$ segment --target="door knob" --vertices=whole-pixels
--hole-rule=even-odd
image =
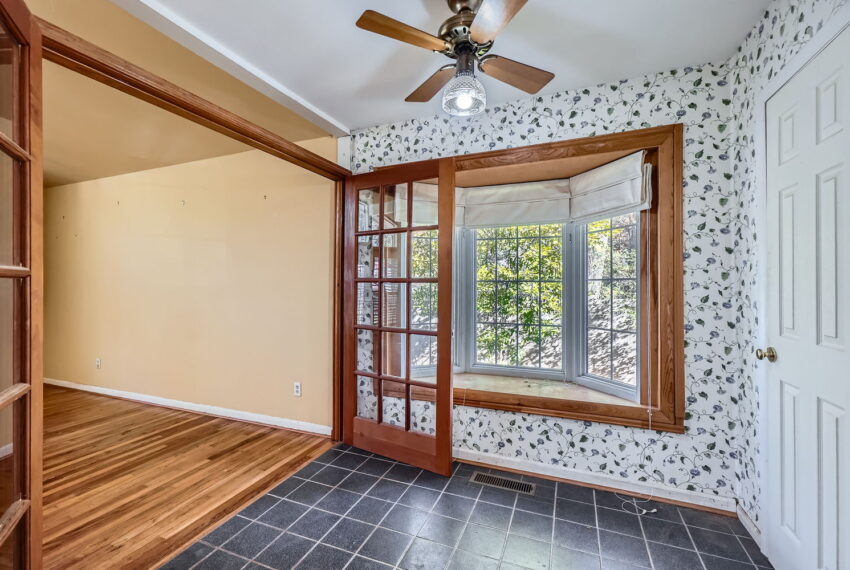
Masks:
[[[777,353],[774,347],[768,347],[764,350],[760,349],[755,350],[755,355],[758,360],[762,360],[766,358],[771,363],[777,361]]]

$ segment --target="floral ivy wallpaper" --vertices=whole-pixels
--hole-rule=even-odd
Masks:
[[[461,120],[434,116],[377,126],[352,133],[352,171],[365,172],[377,166],[616,132],[680,122],[685,125],[685,285],[686,433],[682,435],[459,406],[455,410],[454,446],[599,473],[634,481],[644,481],[737,499],[756,521],[759,507],[759,387],[754,385],[751,339],[757,325],[754,293],[756,236],[751,225],[754,203],[753,143],[754,139],[753,104],[764,85],[846,0],[774,0],[731,60],[664,71],[654,75],[520,100],[493,107],[476,117]]]
[[[735,120],[735,132],[732,144],[735,164],[732,190],[737,202],[737,218],[735,226],[736,245],[734,255],[741,292],[736,309],[740,316],[735,329],[741,356],[736,387],[740,404],[736,409],[739,434],[734,444],[734,457],[737,463],[733,485],[734,494],[753,519],[758,520],[760,491],[759,482],[763,461],[758,443],[761,436],[759,429],[760,400],[765,388],[754,383],[753,341],[758,327],[756,290],[757,258],[754,252],[757,240],[752,221],[756,213],[755,132],[755,108],[758,97],[768,83],[847,1],[843,0],[777,0],[770,5],[726,66]]]

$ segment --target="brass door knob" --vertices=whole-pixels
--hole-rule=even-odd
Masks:
[[[772,347],[768,347],[764,350],[760,349],[755,350],[755,355],[758,360],[762,360],[766,358],[771,363],[777,361],[777,354],[776,350]]]

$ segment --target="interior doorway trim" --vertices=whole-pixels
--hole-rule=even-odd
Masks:
[[[43,58],[58,64],[211,129],[292,163],[332,180],[341,180],[351,174],[348,170],[310,151],[137,66],[61,28],[41,19],[37,19],[43,35]]]
[[[845,30],[850,26],[850,4],[844,4],[834,12],[822,28],[814,31],[814,35],[765,86],[757,96],[754,112],[755,124],[755,214],[753,218],[756,235],[767,236],[767,128],[766,113],[768,101],[799,72]],[[757,263],[755,301],[757,305],[757,316],[759,324],[753,346],[766,346],[767,330],[766,326],[768,290],[767,285],[767,266],[768,252],[763,238],[755,244]],[[767,366],[755,366],[753,377],[759,391],[761,404],[766,404],[768,395]],[[760,491],[762,495],[761,504],[768,505],[764,498],[767,487],[767,456],[762,454],[758,463]],[[748,528],[761,549],[765,552],[769,539],[765,524]],[[760,405],[759,414],[760,425],[767,426],[767,405]],[[768,433],[762,428],[758,442],[760,449],[767,449]]]
[[[345,179],[352,174],[349,170],[164,79],[45,20],[35,17],[42,36],[43,58],[234,139],[324,177],[334,182],[333,293],[332,403],[333,419],[331,439],[341,440],[342,407],[341,402],[341,363],[342,353],[341,330],[342,253],[343,197]]]

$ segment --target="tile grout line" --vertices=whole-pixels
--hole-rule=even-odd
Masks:
[[[390,472],[394,466],[401,464],[396,461],[392,461],[390,467],[367,489],[362,493],[362,497],[355,503],[348,508],[343,514],[339,515],[340,518],[318,539],[314,543],[308,550],[292,567],[297,567],[300,563],[312,553],[325,537],[340,523],[343,518],[346,518],[346,515],[361,501],[363,497],[368,497],[367,493],[373,489],[383,480],[385,479],[386,474]],[[392,509],[392,506],[388,510],[375,526],[375,528],[358,548],[358,552],[362,548],[363,544],[365,544],[374,533],[377,529],[379,525],[389,513]],[[365,456],[363,460],[352,470],[352,473],[357,473],[356,468],[360,467],[370,459],[374,457],[374,453],[370,456]],[[357,556],[357,552],[354,552],[349,560],[346,564],[346,566]],[[340,481],[334,488],[335,489],[344,481],[351,475],[349,474]],[[342,454],[349,453],[352,455],[359,455],[361,454],[351,453],[347,450],[343,450]],[[315,503],[317,504],[324,498],[333,491],[329,491],[327,494],[320,499]],[[310,510],[308,509],[298,520],[308,513]],[[298,521],[296,520],[290,526],[290,527]],[[391,479],[386,479],[388,481],[394,481]],[[297,536],[301,536],[294,533],[291,533]],[[363,473],[364,475],[368,475],[367,473]],[[344,549],[340,549],[347,553]],[[271,545],[267,545],[266,549],[267,547]],[[378,498],[372,497],[376,499]]]
[[[637,514],[637,507],[636,503],[632,503],[636,509],[635,513],[638,519],[639,527],[641,531],[641,536],[643,540],[644,547],[646,550],[650,565],[650,568],[654,570],[655,568],[655,562],[651,551],[649,546],[649,542],[646,536],[641,515]]]
[[[685,529],[697,555],[703,570],[707,569],[701,553],[695,542],[688,526],[680,510],[677,508],[677,513],[681,522]]]
[[[597,536],[597,542],[599,557],[600,569],[604,559],[601,544],[601,533],[599,525],[599,521],[598,510],[596,502],[596,490],[592,490],[593,498],[595,528]]]
[[[354,558],[360,555],[359,552],[372,536],[379,528],[384,528],[389,531],[394,532],[401,534],[407,534],[405,533],[400,533],[397,531],[380,526],[395,506],[399,505],[399,501],[401,498],[407,491],[406,489],[399,497],[395,502],[391,503],[393,505],[381,518],[375,525],[375,529],[371,532],[361,544],[358,548],[351,560],[347,563],[346,568],[354,559]],[[436,505],[442,497],[444,493],[444,489],[448,486],[448,482],[446,482],[441,491],[436,491],[436,489],[432,489],[425,487],[419,487],[434,491],[439,493],[437,498],[434,503],[429,510],[428,515],[432,513]],[[404,556],[409,548],[410,544],[402,554],[398,561],[391,565],[394,569],[402,561]],[[420,473],[415,477],[411,483],[407,484],[409,488],[414,486],[414,482],[426,471],[420,468]],[[411,544],[419,536],[412,536]],[[375,560],[376,561],[386,565],[389,565],[384,562]],[[396,464],[407,465],[402,463],[396,462]],[[365,559],[369,557],[364,556]],[[370,560],[374,560],[374,559],[369,558]],[[401,506],[406,506],[405,504]],[[419,529],[421,532],[421,528]],[[418,535],[419,530],[417,534]]]
[[[460,520],[454,518],[447,515],[443,515],[439,513],[435,513],[434,510],[444,495],[449,495],[455,497],[468,498],[460,495],[456,495],[452,493],[447,493],[446,490],[451,483],[451,482],[455,477],[455,471],[453,471],[452,476],[449,477],[447,482],[439,492],[439,494],[436,500],[429,510],[427,511],[428,515],[426,518],[426,522],[430,515],[434,514],[448,518],[452,520]],[[446,563],[445,567],[447,567],[454,555],[457,550],[457,544],[459,544],[461,538],[466,527],[466,522],[464,528],[461,532],[457,542],[454,546],[450,547],[452,551]],[[414,540],[411,543],[405,550],[395,567],[398,568],[398,564],[402,562],[410,547],[413,543],[418,538],[418,534],[421,530],[421,526],[418,532],[417,530],[417,536],[414,536]],[[473,505],[473,511],[476,503],[477,505],[477,498],[476,498]],[[437,544],[441,544],[434,541],[429,541]],[[472,512],[470,510],[470,518]],[[478,494],[480,496],[480,489]],[[410,486],[413,486],[412,482]],[[427,538],[422,540],[428,540]]]
[[[735,535],[736,539],[746,555],[748,560],[752,563],[753,568],[757,569],[758,565],[755,562],[747,549],[744,545],[740,537],[736,533]]]

